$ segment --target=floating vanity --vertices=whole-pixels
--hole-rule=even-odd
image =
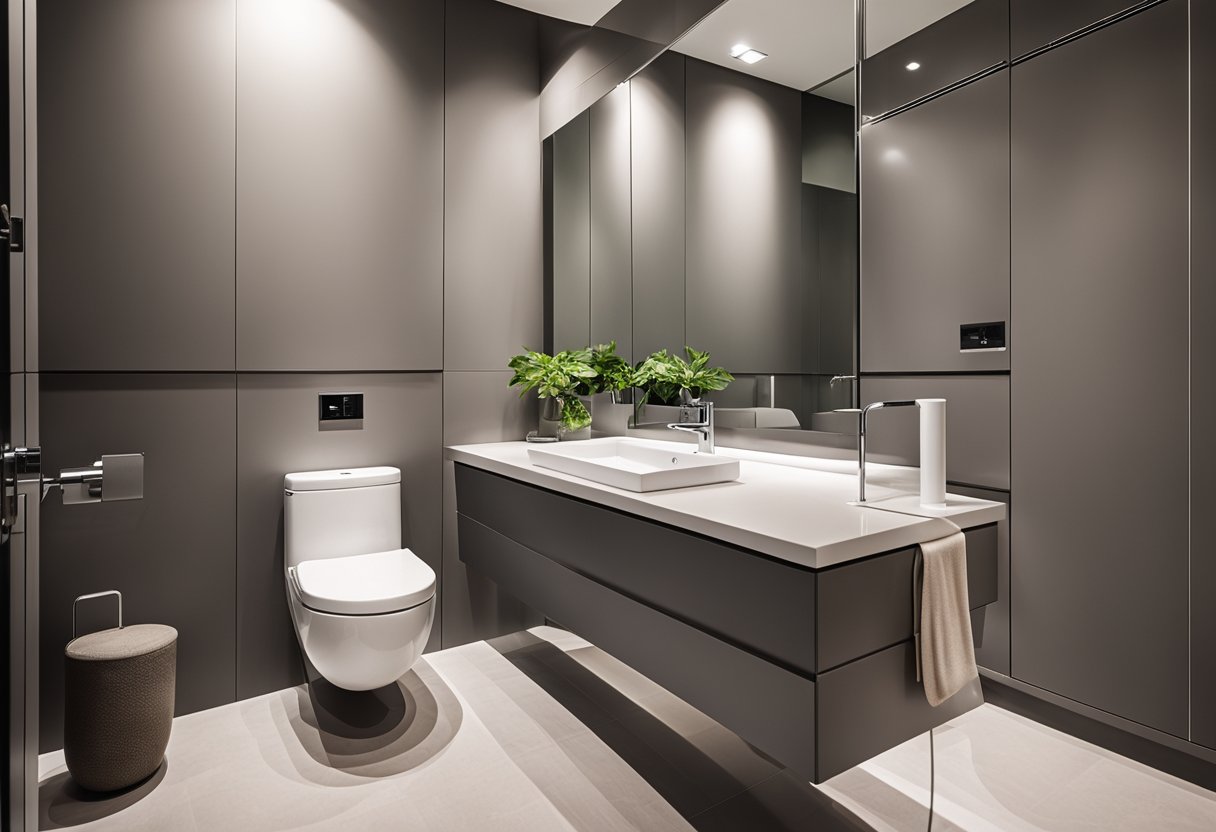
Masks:
[[[738,480],[669,490],[634,492],[533,464],[526,442],[452,446],[446,456],[455,463],[460,558],[520,599],[640,671],[813,782],[821,782],[981,703],[978,682],[935,709],[929,707],[914,673],[912,571],[916,545],[951,533],[947,518],[967,533],[969,601],[973,611],[997,600],[997,523],[1005,519],[1004,505],[950,494],[944,509],[922,509],[915,494],[916,470],[877,466],[871,480],[869,504],[857,506],[855,465],[722,448],[713,458],[738,463]],[[619,441],[606,439],[579,443],[583,457],[610,457],[616,448],[599,453],[594,444]],[[654,451],[687,452],[687,444],[645,441]]]

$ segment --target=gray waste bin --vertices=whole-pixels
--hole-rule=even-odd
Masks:
[[[90,791],[105,792],[131,787],[153,774],[162,762],[171,731],[174,710],[177,631],[172,627],[150,623],[122,627],[120,598],[119,627],[74,638],[66,647],[64,745],[65,761],[72,776],[80,786]]]

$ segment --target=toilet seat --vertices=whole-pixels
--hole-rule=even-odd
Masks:
[[[305,561],[288,570],[294,582],[304,606],[320,612],[345,615],[378,615],[402,611],[425,603],[434,596],[436,576],[434,571],[407,548],[388,551]]]

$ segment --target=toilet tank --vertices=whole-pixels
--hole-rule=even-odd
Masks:
[[[305,561],[401,549],[401,520],[400,469],[385,466],[291,473],[284,476],[284,525],[285,566],[290,567]]]

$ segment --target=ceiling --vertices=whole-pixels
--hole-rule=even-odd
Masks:
[[[593,25],[617,4],[617,0],[499,0],[502,2],[544,15],[585,25]]]
[[[854,51],[854,0],[727,0],[673,47],[678,52],[800,90],[807,90],[839,75],[852,66]],[[735,44],[745,44],[770,56],[765,60],[749,65],[729,56]]]
[[[672,47],[675,51],[799,90],[815,89],[817,94],[850,104],[854,100],[852,75],[843,75],[853,66],[855,45],[854,22],[854,0],[727,0]],[[963,6],[972,0],[867,0],[867,52],[872,55]],[[499,0],[535,12],[590,26],[616,5],[616,0]],[[767,53],[769,57],[751,66],[730,56],[730,49],[739,43]]]

